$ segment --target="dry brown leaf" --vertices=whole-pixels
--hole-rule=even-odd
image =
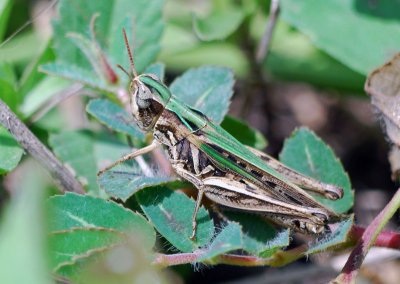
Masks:
[[[392,178],[395,182],[396,181],[400,180],[400,148],[396,146],[392,146],[392,148],[390,151],[388,156],[390,165],[391,167],[392,174]]]
[[[375,108],[382,127],[392,145],[392,152],[398,152],[400,148],[400,53],[395,55],[392,59],[381,67],[373,71],[368,77],[365,86],[365,90],[371,97],[371,103]],[[393,178],[398,179],[400,171],[400,161],[397,161],[398,157],[391,157],[390,161],[392,169]]]

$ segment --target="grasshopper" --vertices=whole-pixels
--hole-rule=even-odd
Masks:
[[[199,190],[192,219],[192,232],[191,239],[195,238],[197,225],[196,218],[202,199],[204,195],[214,202],[225,207],[261,214],[274,223],[304,234],[320,234],[329,230],[328,223],[339,220],[340,216],[317,201],[305,191],[310,191],[332,200],[340,199],[343,195],[343,190],[335,185],[326,184],[301,174],[286,166],[264,153],[243,145],[227,132],[199,111],[188,106],[173,95],[168,88],[153,74],[137,74],[125,30],[124,38],[130,61],[131,74],[119,66],[131,79],[129,88],[131,112],[134,120],[140,129],[147,132],[152,131],[154,139],[152,143],[127,155],[99,172],[100,174],[120,163],[134,158],[149,152],[162,145],[165,149],[171,164],[177,175],[193,184]]]

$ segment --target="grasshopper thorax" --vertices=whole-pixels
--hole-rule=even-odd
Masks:
[[[167,87],[153,74],[145,74],[135,77],[132,81],[130,87],[130,101],[132,114],[137,125],[143,130],[147,131],[152,129],[165,108],[171,96],[171,95]]]

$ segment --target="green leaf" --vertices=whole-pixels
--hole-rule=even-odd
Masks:
[[[55,63],[48,63],[40,66],[39,70],[47,74],[52,75],[82,83],[95,88],[106,91],[115,92],[116,90],[109,86],[101,80],[102,79],[92,72],[72,64],[70,64],[59,62]]]
[[[71,85],[71,82],[65,80],[60,78],[50,77],[46,77],[30,89],[26,95],[22,104],[21,105],[20,110],[24,115],[28,117],[30,116],[43,106],[44,102],[45,103],[55,95],[64,90]]]
[[[236,138],[240,142],[251,147],[262,150],[267,146],[267,142],[262,133],[257,130],[250,127],[242,121],[228,115],[227,114],[221,124],[222,129],[223,128]]]
[[[72,167],[76,174],[87,187],[90,192],[95,195],[99,195],[105,197],[103,191],[99,191],[97,184],[97,171],[131,151],[131,148],[107,133],[94,133],[84,130],[78,131],[67,131],[50,135],[49,142],[57,156],[65,163],[71,167]]]
[[[63,115],[58,109],[59,108],[52,108],[46,113],[42,116],[36,121],[35,122],[35,126],[48,131],[51,132],[57,132],[64,128],[68,123],[69,118]],[[35,113],[40,115],[40,111],[38,110],[38,111],[39,112]]]
[[[306,175],[322,181],[329,184],[333,184],[342,187],[344,191],[344,196],[342,199],[334,201],[317,196],[314,197],[320,202],[328,207],[338,213],[343,213],[349,210],[353,204],[354,194],[352,190],[349,178],[340,162],[335,156],[331,148],[327,145],[311,131],[305,128],[300,128],[293,133],[285,142],[280,157],[281,162],[294,169]]]
[[[0,99],[2,99],[15,113],[17,110],[18,106],[20,102],[20,96],[17,91],[16,88],[16,81],[15,77],[14,72],[11,65],[5,62],[1,62],[0,65]]]
[[[195,242],[190,239],[192,232],[192,215],[194,211],[195,201],[183,194],[172,190],[166,187],[159,186],[157,187],[147,188],[137,193],[137,199],[142,209],[150,222],[156,227],[157,231],[171,243],[174,247],[183,252],[191,252],[207,244],[212,238],[214,231],[214,227],[213,222],[210,218],[208,212],[202,207],[198,210],[197,219],[198,226]]]
[[[365,75],[369,73],[373,68],[377,67],[387,60],[389,55],[399,51],[400,41],[400,25],[399,21],[393,20],[400,18],[400,4],[395,1],[381,1],[371,5],[366,1],[355,1],[338,0],[332,1],[312,0],[300,1],[292,0],[282,1],[281,18],[286,21],[308,36],[315,45],[343,63],[353,69]],[[340,21],[338,21],[338,15],[340,15]]]
[[[73,66],[73,68],[87,72],[94,76],[93,70],[93,66],[81,49],[65,36],[71,33],[79,34],[89,39],[89,24],[94,14],[98,14],[95,24],[95,35],[97,40],[105,55],[108,59],[110,65],[120,64],[129,70],[129,63],[125,45],[122,35],[122,28],[126,28],[130,40],[134,31],[135,42],[133,43],[134,49],[135,64],[138,72],[140,72],[155,59],[159,50],[159,42],[163,28],[163,23],[161,13],[163,0],[155,0],[150,2],[146,0],[131,1],[115,0],[101,0],[89,3],[85,3],[78,0],[62,0],[59,4],[59,12],[60,18],[53,22],[54,34],[55,50],[58,60],[65,64]],[[70,73],[67,75],[74,75]]]
[[[143,73],[148,73],[156,75],[161,81],[164,81],[165,73],[165,64],[159,62],[151,65],[146,68]]]
[[[53,41],[49,40],[39,55],[25,68],[21,78],[19,82],[19,91],[24,98],[28,92],[29,92],[38,84],[47,76],[38,70],[39,66],[46,63],[54,60],[55,56],[52,48],[51,47],[52,42]]]
[[[329,234],[325,235],[323,239],[316,240],[315,242],[310,245],[306,255],[320,252],[327,251],[331,248],[340,244],[346,241],[351,228],[354,222],[354,215],[351,215],[351,217],[340,222],[333,232]]]
[[[27,171],[18,185],[18,191],[12,195],[9,204],[3,207],[0,228],[0,283],[25,283],[40,284],[55,283],[51,281],[49,266],[47,260],[47,253],[45,245],[45,227],[43,207],[43,200],[45,192],[42,177],[37,171],[38,165]]]
[[[87,186],[88,191],[98,195],[99,191],[96,180],[97,178],[96,174],[98,169],[94,155],[94,137],[89,131],[66,131],[59,134],[51,134],[49,138],[49,143],[52,147],[55,153],[62,161],[70,166],[76,171],[76,175],[80,177],[82,182]]]
[[[222,9],[217,9],[212,11],[208,16],[201,18],[196,15],[193,16],[193,27],[196,34],[201,40],[205,41],[220,40],[224,39],[236,31],[242,22],[245,16],[243,12],[240,8],[233,5],[227,5],[229,6]]]
[[[192,31],[189,31],[183,27],[175,23],[168,21],[166,24],[165,31],[162,40],[162,45],[161,56],[164,57],[163,55],[164,53],[166,58],[170,55],[184,51],[190,49],[194,47],[200,43]],[[166,64],[169,69],[171,64]],[[167,4],[172,5],[172,1]],[[163,58],[161,62],[165,62]]]
[[[110,163],[119,159],[123,156],[132,151],[132,148],[125,143],[120,141],[118,138],[112,135],[107,131],[103,131],[105,132],[95,133],[94,150],[94,155],[97,162],[98,168],[101,169],[110,164]]]
[[[248,74],[250,67],[249,61],[244,52],[238,45],[231,43],[217,41],[205,43],[200,43],[193,33],[177,25],[170,22],[167,25],[162,41],[163,48],[160,53],[159,59],[167,65],[169,70],[172,70],[177,73],[183,72],[190,68],[208,65],[228,67],[231,68],[236,76],[243,77]]]
[[[171,84],[170,88],[171,92],[181,100],[190,106],[202,112],[215,122],[220,124],[228,110],[233,90],[234,80],[232,72],[228,68],[206,66],[189,70]]]
[[[280,79],[295,81],[304,81],[319,86],[361,93],[363,94],[363,88],[365,80],[365,76],[351,69],[334,58],[314,46],[308,37],[281,20],[278,19],[274,31],[269,53],[263,62],[263,69],[269,74]],[[268,19],[260,10],[251,21],[250,32],[256,42],[260,41],[265,32],[265,24]]]
[[[64,276],[68,277],[73,276],[66,273],[59,272],[60,269],[68,265],[78,265],[78,261],[86,260],[94,255],[101,253],[110,249],[117,244],[121,243],[123,240],[123,236],[116,231],[92,228],[75,228],[70,230],[57,232],[51,234],[49,240],[51,264],[53,271],[58,272]],[[78,273],[75,270],[74,273]]]
[[[237,222],[241,225],[242,243],[242,249],[248,252],[248,253],[262,257],[268,257],[274,254],[279,249],[283,247],[287,247],[289,244],[290,229],[283,229],[278,231],[264,219],[262,217],[255,214],[251,214],[247,213],[230,211],[224,211],[223,214],[225,216],[230,220]]]
[[[242,248],[242,241],[241,226],[237,223],[233,222],[229,222],[227,226],[220,232],[206,249],[202,255],[196,260],[200,262],[208,260],[212,262],[212,258],[224,253],[225,253]]]
[[[134,194],[140,190],[150,186],[155,186],[169,184],[176,182],[178,182],[177,178],[157,173],[153,176],[148,176],[144,175],[137,162],[134,160],[130,162],[130,165],[125,164],[117,166],[112,169],[107,171],[98,177],[98,182],[100,187],[109,195],[115,198],[118,198],[125,201]]]
[[[3,174],[12,171],[18,164],[24,152],[23,150],[15,140],[11,134],[4,128],[0,126],[0,174]]]
[[[17,81],[13,66],[10,64],[6,62],[1,62],[0,67],[0,78],[5,81],[6,81],[14,88],[16,88],[17,84]]]
[[[160,50],[160,42],[164,26],[162,12],[164,4],[164,0],[152,0],[154,1],[143,0],[131,1],[127,0],[123,1],[115,1],[112,20],[113,24],[110,30],[110,37],[112,40],[110,43],[110,55],[115,63],[119,63],[128,71],[130,66],[124,40],[122,34],[122,26],[127,30],[129,42],[133,48],[133,53],[136,70],[140,73],[155,60]],[[108,6],[109,0],[103,0]]]
[[[75,277],[71,277],[74,283],[110,284],[117,283],[154,283],[165,284],[169,283],[169,277],[165,276],[164,271],[153,265],[151,265],[151,261],[154,260],[154,254],[144,249],[139,239],[130,238],[127,242],[116,246],[99,257],[98,255],[92,257],[94,261]],[[82,261],[78,261],[75,266],[65,266],[60,269],[60,274],[76,275],[76,267],[83,265]]]
[[[14,1],[7,0],[3,0],[1,1],[0,2],[0,42],[3,42],[3,37],[7,27],[8,18],[9,18],[13,2]]]
[[[70,193],[52,197],[48,199],[47,205],[48,215],[52,217],[49,220],[50,242],[52,266],[55,271],[60,270],[60,273],[66,276],[72,276],[90,263],[93,257],[110,249],[117,244],[127,240],[128,236],[132,235],[136,240],[140,240],[141,245],[148,251],[155,245],[155,232],[152,226],[148,223],[144,217],[129,210],[114,202],[108,201],[98,198]],[[67,273],[59,269],[72,265]]]
[[[153,248],[155,241],[155,233],[153,228],[144,217],[129,210],[114,202],[101,199],[86,195],[80,195],[72,193],[66,193],[68,194],[55,196],[48,199],[48,211],[51,218],[49,224],[49,229],[51,232],[66,231],[78,228],[85,229],[114,230],[118,232],[129,233],[136,233],[140,232],[145,239],[143,244],[148,248]]]
[[[108,82],[105,76],[107,71],[104,69],[102,64],[105,63],[100,59],[104,56],[98,47],[95,41],[91,39],[86,38],[86,37],[79,33],[70,32],[66,35],[70,40],[85,56],[86,60],[88,60],[96,76],[102,79],[103,82]]]
[[[308,82],[318,86],[326,87],[330,87],[358,92],[362,92],[365,80],[365,76],[353,70],[312,45],[311,41],[304,35],[283,22],[278,21],[274,33],[270,52],[263,64],[267,72],[272,74],[276,77],[287,80]],[[257,27],[261,27],[265,21],[254,24]],[[256,39],[260,40],[264,31],[260,29],[260,36]]]
[[[11,40],[5,45],[0,49],[0,62],[6,62],[14,64],[25,64],[30,61],[39,53],[43,45],[42,40],[39,36],[32,31],[28,31],[23,33],[22,33]]]
[[[143,141],[145,137],[142,131],[139,130],[134,123],[132,115],[128,113],[121,107],[117,105],[106,99],[94,99],[89,102],[86,109],[88,113],[89,113],[93,116],[103,124],[112,129],[118,132],[121,132],[132,136],[132,137]]]

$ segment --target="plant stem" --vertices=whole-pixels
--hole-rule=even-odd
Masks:
[[[395,236],[387,233],[380,233],[383,228],[400,206],[400,187],[391,200],[365,230],[359,239],[357,244],[350,255],[341,273],[332,283],[355,283],[355,279],[360,268],[370,248],[375,242],[381,245],[385,244],[393,246],[399,244],[399,233]],[[400,247],[398,246],[394,248],[400,249]]]
[[[300,258],[303,257],[307,249],[307,245],[303,245],[293,249],[285,251],[280,251],[276,253],[270,258],[263,258],[255,256],[242,255],[228,254],[222,254],[217,256],[211,260],[206,262],[208,264],[223,264],[243,266],[263,266],[267,265],[276,267],[283,266]],[[203,251],[199,250],[192,253],[181,253],[169,255],[161,254],[157,254],[156,258],[153,263],[153,264],[161,267],[165,267],[177,265],[197,262],[197,259],[203,255]]]
[[[276,252],[274,255],[268,258],[263,258],[255,256],[228,254],[222,254],[207,262],[209,264],[222,264],[242,266],[264,266],[281,267],[293,262],[305,256],[308,246],[305,244],[289,250]],[[190,253],[181,253],[169,255],[161,254],[157,254],[153,264],[162,267],[166,267],[191,263],[195,263],[202,254],[201,250]],[[383,231],[376,238],[375,246],[391,248],[396,249],[400,249],[400,233],[397,232]],[[332,249],[334,251],[338,251],[350,246],[354,246],[357,241],[362,240],[363,234],[369,229],[354,225],[350,230],[347,241]]]
[[[165,267],[173,266],[183,264],[194,263],[200,254],[194,252],[192,253],[181,253],[168,255],[164,254],[157,254],[155,259],[153,262],[154,265],[164,268]]]
[[[84,193],[82,185],[78,182],[70,171],[65,167],[62,164],[46,146],[42,144],[39,140],[15,114],[10,109],[0,98],[0,122],[13,136],[21,146],[23,148],[37,160],[42,166],[48,170],[58,188],[63,192],[70,191],[82,194]]]
[[[256,58],[257,63],[259,64],[264,60],[268,53],[271,40],[273,32],[279,13],[280,10],[279,5],[279,0],[271,0],[270,9],[270,13],[265,32],[261,40],[257,49]]]
[[[398,232],[388,231],[382,231],[378,236],[374,244],[374,246],[378,247],[382,247],[396,249],[400,249],[400,235]],[[349,238],[353,238],[355,243],[356,242],[362,238],[362,236],[366,230],[365,228],[358,226],[354,225],[351,229],[351,230],[349,234]]]

